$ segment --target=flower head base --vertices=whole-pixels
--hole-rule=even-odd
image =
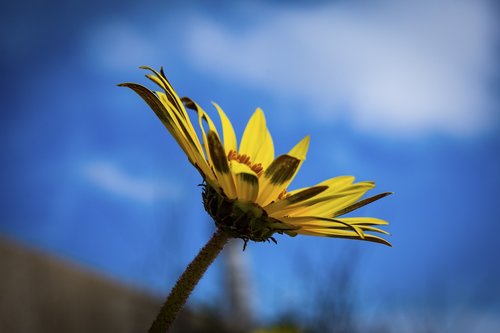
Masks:
[[[276,219],[269,216],[264,209],[255,203],[251,202],[246,202],[228,198],[220,194],[209,185],[205,185],[202,195],[205,209],[214,220],[217,227],[221,229],[234,238],[240,238],[245,241],[245,245],[250,240],[258,242],[267,241],[271,240],[276,243],[276,240],[271,236],[275,233],[285,233],[291,236],[298,235],[294,232],[298,227],[284,223]]]
[[[292,236],[299,234],[317,236],[359,239],[390,245],[386,240],[368,232],[389,234],[376,226],[388,224],[384,220],[368,217],[339,217],[391,193],[383,193],[363,200],[359,200],[367,191],[375,186],[373,182],[367,181],[354,183],[354,176],[341,176],[329,179],[314,186],[287,192],[288,187],[305,159],[309,144],[309,136],[305,137],[287,153],[275,158],[273,141],[261,109],[257,109],[248,122],[239,146],[231,123],[224,112],[217,104],[213,103],[219,115],[222,126],[223,141],[210,117],[194,102],[186,97],[180,99],[163,73],[144,67],[153,72],[146,76],[161,87],[163,91],[153,92],[141,85],[130,83],[120,84],[132,89],[144,99],[157,115],[204,179],[203,203],[206,210],[212,217],[218,227],[232,237],[255,241],[274,240],[273,233],[286,234]],[[201,143],[185,108],[194,110],[197,114],[202,139]]]

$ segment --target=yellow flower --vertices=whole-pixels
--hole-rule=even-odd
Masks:
[[[187,97],[180,98],[168,81],[162,70],[158,72],[148,67],[141,67],[153,73],[145,75],[163,90],[153,92],[141,85],[133,83],[120,84],[132,89],[146,101],[174,138],[204,179],[203,201],[206,210],[213,218],[218,228],[222,229],[232,237],[256,241],[276,240],[271,236],[276,233],[294,236],[298,234],[307,235],[357,239],[390,245],[386,240],[367,232],[388,233],[376,226],[388,224],[385,220],[369,217],[339,217],[391,193],[383,193],[363,200],[359,199],[369,190],[375,186],[373,181],[354,182],[354,177],[350,176],[335,177],[311,187],[303,188],[287,192],[288,187],[305,159],[309,144],[309,136],[305,137],[286,154],[275,157],[273,141],[267,126],[263,111],[259,107],[249,120],[239,145],[232,125],[225,113],[216,103],[212,103],[220,116],[223,141],[213,121],[197,104]],[[202,140],[200,143],[198,135],[187,113],[186,108],[194,110],[197,114]]]

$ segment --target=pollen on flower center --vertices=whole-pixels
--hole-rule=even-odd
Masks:
[[[251,168],[259,177],[262,175],[263,171],[263,167],[261,163],[252,163],[250,156],[249,156],[245,154],[240,154],[233,150],[230,150],[228,154],[228,161],[230,161],[234,160],[240,163],[245,164]]]
[[[278,195],[278,199],[282,200],[285,199],[291,195],[285,190],[287,189],[285,189]]]

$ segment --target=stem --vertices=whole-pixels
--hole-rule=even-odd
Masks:
[[[149,329],[148,333],[166,333],[174,321],[178,313],[184,305],[192,291],[210,265],[215,259],[228,241],[229,237],[226,233],[218,228],[212,237],[188,266],[184,272],[180,277],[161,308],[159,313]]]

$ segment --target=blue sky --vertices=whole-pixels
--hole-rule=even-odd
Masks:
[[[124,81],[146,82],[137,66],[163,67],[180,95],[189,95],[211,113],[211,100],[220,104],[231,118],[239,135],[255,107],[263,107],[278,152],[285,152],[306,134],[312,135],[309,156],[292,187],[307,186],[337,175],[350,174],[361,180],[376,180],[378,192],[395,191],[394,195],[363,209],[359,214],[389,219],[392,248],[343,240],[278,237],[279,244],[252,244],[244,254],[250,265],[258,307],[266,315],[283,305],[275,293],[300,303],[301,291],[295,291],[298,261],[305,260],[320,266],[335,265],[335,258],[352,248],[359,252],[358,285],[365,312],[389,316],[402,308],[416,309],[433,285],[445,290],[457,307],[465,308],[488,324],[487,314],[500,309],[500,291],[492,287],[500,277],[500,270],[495,263],[500,246],[495,236],[500,230],[495,212],[500,186],[498,65],[498,16],[492,1],[367,1],[269,2],[217,2],[213,7],[197,2],[150,3],[147,8],[130,1],[70,3],[49,7],[6,2],[1,21],[2,120],[1,127],[3,162],[0,233],[76,261],[95,270],[154,291],[166,293],[183,266],[205,242],[213,227],[202,209],[198,175],[152,112],[132,92],[115,86]],[[194,299],[209,300],[216,296],[221,277],[214,268],[196,291]]]

